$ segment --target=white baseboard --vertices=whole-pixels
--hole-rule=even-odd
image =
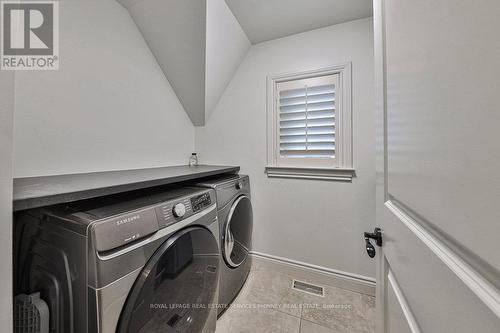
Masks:
[[[375,296],[376,282],[374,278],[359,275],[323,267],[309,264],[302,262],[276,256],[257,252],[251,252],[253,260],[257,267],[269,267],[280,271],[284,273],[298,278],[317,283],[349,290],[373,296]]]

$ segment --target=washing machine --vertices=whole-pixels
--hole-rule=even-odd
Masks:
[[[214,332],[217,315],[217,303],[220,262],[219,233],[217,219],[215,190],[195,188],[179,188],[172,190],[149,193],[118,195],[48,208],[22,212],[15,217],[15,293],[31,294],[38,291],[50,310],[50,333],[84,333],[189,332]]]
[[[220,306],[218,312],[219,316],[225,310],[238,294],[247,279],[251,266],[251,258],[250,254],[252,243],[253,216],[250,192],[250,184],[249,177],[245,175],[231,175],[222,177],[210,179],[197,184],[197,186],[210,188],[215,190],[217,201],[217,212],[219,224],[222,261],[220,276],[219,301]]]

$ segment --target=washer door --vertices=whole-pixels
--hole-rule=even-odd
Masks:
[[[253,215],[251,202],[249,196],[244,195],[237,198],[233,203],[231,207],[224,227],[223,236],[223,257],[228,266],[232,268],[235,268],[241,265],[246,259],[251,248],[251,244],[253,224]]]
[[[192,227],[182,230],[165,241],[152,256],[135,282],[128,297],[121,314],[117,332],[125,333],[148,332],[202,332],[207,320],[213,311],[218,283],[219,257],[217,242],[213,234],[205,228],[199,227]]]

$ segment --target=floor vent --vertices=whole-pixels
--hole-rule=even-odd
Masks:
[[[294,279],[292,289],[311,294],[317,296],[324,297],[324,288],[321,286],[316,285]]]

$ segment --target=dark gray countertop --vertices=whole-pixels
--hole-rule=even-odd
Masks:
[[[144,169],[73,174],[36,177],[14,178],[14,197],[13,207],[15,211],[57,204],[124,192],[196,179],[220,174],[237,173],[240,168],[235,166],[222,166],[200,165],[195,167],[183,166],[178,166]]]

